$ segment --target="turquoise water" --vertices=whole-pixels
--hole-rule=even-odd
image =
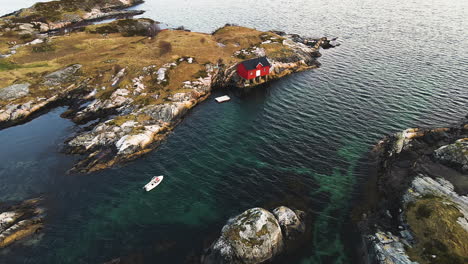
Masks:
[[[228,218],[250,207],[285,205],[306,210],[313,216],[313,239],[306,244],[302,253],[290,259],[287,263],[356,263],[348,223],[349,209],[357,194],[356,187],[367,178],[359,169],[369,148],[384,135],[409,127],[424,126],[445,126],[458,120],[468,113],[468,94],[466,69],[468,65],[467,1],[295,1],[274,0],[206,1],[161,0],[149,2],[139,7],[150,11],[145,15],[173,26],[183,25],[193,30],[209,32],[228,22],[263,29],[279,29],[304,35],[338,37],[342,45],[336,49],[323,51],[320,69],[296,74],[275,82],[244,97],[234,97],[234,101],[219,105],[212,98],[225,93],[220,91],[191,111],[158,150],[124,166],[88,175],[65,175],[75,157],[58,154],[61,144],[68,134],[78,128],[71,123],[58,117],[62,109],[57,109],[25,125],[0,131],[0,142],[9,142],[0,149],[0,157],[9,159],[0,166],[0,198],[4,200],[26,198],[40,194],[45,196],[49,213],[44,237],[34,245],[13,247],[0,252],[0,263],[100,263],[119,256],[133,255],[136,263],[185,263],[215,237]],[[141,188],[152,176],[164,174],[164,183],[151,193],[142,193]]]

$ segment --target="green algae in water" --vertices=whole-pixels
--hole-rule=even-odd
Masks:
[[[329,194],[329,201],[324,209],[319,213],[314,226],[313,244],[315,252],[313,256],[302,260],[300,264],[307,264],[312,263],[317,264],[328,263],[323,261],[323,258],[329,256],[335,256],[334,263],[339,264],[345,264],[350,263],[341,237],[339,233],[333,231],[341,228],[346,219],[349,208],[349,200],[351,197],[351,193],[356,182],[355,170],[359,159],[366,151],[366,145],[352,137],[342,144],[345,146],[338,150],[337,154],[349,163],[344,174],[341,168],[334,167],[332,175],[325,175],[317,173],[313,173],[313,178],[319,182],[320,187],[310,194],[314,196],[320,193],[325,193]]]

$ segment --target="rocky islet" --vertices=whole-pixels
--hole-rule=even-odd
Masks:
[[[367,208],[359,210],[362,214],[359,224],[363,236],[365,251],[364,260],[368,263],[392,263],[396,264],[431,263],[466,263],[468,256],[466,248],[468,235],[468,196],[468,176],[464,167],[468,158],[465,140],[468,134],[466,119],[454,127],[431,129],[409,129],[385,138],[373,149],[372,156],[374,161],[376,182],[370,180]]]

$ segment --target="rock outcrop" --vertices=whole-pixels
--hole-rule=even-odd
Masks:
[[[367,263],[397,264],[454,263],[466,263],[468,259],[468,176],[464,167],[468,154],[466,150],[465,140],[468,135],[467,123],[465,119],[461,124],[449,128],[427,129],[409,129],[380,141],[373,151],[375,167],[369,171],[375,171],[376,184],[367,188],[374,191],[368,195],[373,199],[367,202],[367,207],[361,211],[362,215],[359,225],[364,237],[368,253]]]
[[[41,206],[41,199],[31,199],[18,204],[7,206],[0,206],[0,248],[6,247],[16,242],[39,232],[42,228],[45,215],[45,211]]]
[[[30,85],[29,83],[25,83],[23,84],[16,84],[0,89],[0,100],[8,100],[17,99],[25,96],[29,94],[29,89]]]
[[[55,92],[47,97],[39,97],[29,96],[30,84],[13,85],[2,89],[0,89],[0,94],[2,94],[9,99],[3,99],[7,102],[2,108],[1,100],[0,102],[0,128],[8,126],[22,122],[35,113],[61,100],[73,98],[77,94],[81,94],[82,90],[86,87],[87,79],[80,76],[78,76],[81,65],[76,64],[46,75],[44,78],[40,79],[36,85]],[[21,99],[21,101],[13,101],[13,99]]]
[[[262,263],[271,260],[280,254],[284,252],[288,244],[294,239],[298,239],[300,234],[305,233],[304,213],[298,210],[300,217],[292,210],[286,207],[282,206],[273,210],[273,214],[265,209],[259,208],[252,208],[229,220],[222,230],[221,235],[208,250],[205,256],[202,257],[202,263],[208,264],[215,263],[249,264]]]
[[[455,143],[443,146],[436,150],[435,150],[434,154],[437,159],[442,162],[445,162],[454,166],[455,166],[464,172],[468,172],[468,138],[464,138],[456,141]]]

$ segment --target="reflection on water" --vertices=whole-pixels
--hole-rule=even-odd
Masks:
[[[153,19],[175,26],[184,25],[193,30],[209,32],[228,22],[265,29],[278,29],[314,36],[338,36],[342,44],[339,48],[323,52],[321,69],[301,73],[272,83],[250,95],[221,105],[214,102],[212,97],[193,110],[158,150],[125,166],[87,175],[64,175],[72,158],[58,154],[59,145],[73,128],[71,122],[59,118],[60,109],[25,125],[0,131],[0,140],[8,148],[1,148],[0,189],[1,199],[18,199],[45,192],[49,213],[44,238],[35,246],[10,248],[10,253],[0,257],[11,263],[99,263],[121,255],[141,253],[145,263],[183,263],[213,238],[228,218],[248,208],[259,206],[274,206],[282,204],[306,210],[314,216],[314,238],[304,248],[303,254],[291,260],[292,263],[353,263],[348,242],[349,231],[344,230],[355,185],[365,179],[357,170],[359,160],[382,135],[415,126],[442,126],[455,122],[466,114],[468,98],[466,86],[467,40],[466,1],[317,1],[265,1],[162,0],[146,2],[143,7]],[[165,181],[155,190],[147,194],[140,189],[153,175],[165,175]]]

